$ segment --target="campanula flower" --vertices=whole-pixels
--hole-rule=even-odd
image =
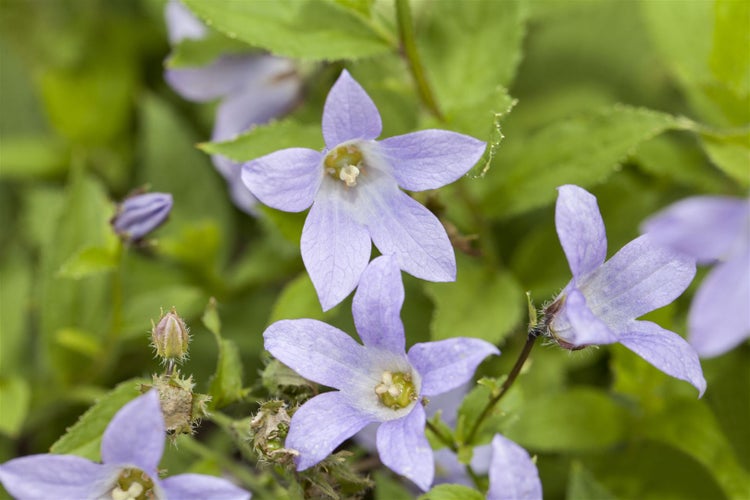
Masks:
[[[706,386],[697,353],[682,337],[649,321],[637,321],[638,317],[673,302],[687,287],[695,275],[695,263],[693,259],[664,247],[647,234],[630,242],[605,263],[607,245],[604,225],[595,197],[578,186],[566,185],[559,188],[555,219],[557,232],[574,278],[545,310],[550,335],[564,348],[577,349],[590,345],[620,343],[665,373],[694,385],[702,396]]]
[[[700,264],[715,264],[714,268],[705,278],[695,294],[688,317],[688,340],[701,357],[712,357],[720,355],[732,349],[750,336],[750,199],[713,196],[698,196],[679,201],[644,222],[643,229],[657,241],[695,259]]]
[[[405,295],[397,262],[392,256],[381,256],[374,260],[364,272],[353,302],[353,318],[363,346],[340,330],[321,322],[309,319],[283,320],[273,324],[264,332],[265,346],[277,359],[308,379],[336,390],[318,395],[303,404],[292,417],[285,447],[297,450],[297,470],[304,470],[320,462],[340,444],[372,422],[380,423],[376,438],[379,455],[383,464],[412,481],[423,490],[427,490],[435,477],[432,451],[425,435],[425,412],[423,401],[458,387],[467,382],[480,362],[490,354],[500,354],[494,346],[480,339],[454,338],[441,341],[415,344],[406,354],[404,328],[399,315]]]
[[[139,241],[166,221],[173,205],[172,195],[167,193],[146,193],[132,196],[127,198],[118,206],[117,211],[111,222],[115,232],[127,241]]]
[[[471,466],[475,468],[487,462],[486,455],[489,454],[489,489],[487,493],[487,500],[542,500],[542,487],[537,468],[528,453],[519,445],[499,434],[495,434],[491,445],[475,448]]]
[[[256,125],[265,123],[288,112],[297,100],[301,90],[301,81],[292,60],[257,53],[247,54],[227,54],[221,56],[211,63],[202,67],[173,68],[165,70],[165,79],[172,88],[185,99],[195,102],[221,101],[218,107],[211,140],[215,142],[228,140]],[[185,6],[173,0],[165,6],[165,16],[170,42],[174,45],[185,39],[202,39],[208,34],[205,27]],[[234,203],[245,212],[252,214],[257,201],[240,180],[241,164],[219,155],[212,155],[212,161],[217,169],[227,181]]]
[[[219,477],[197,474],[183,474],[160,480],[157,468],[163,454],[165,435],[164,421],[157,392],[152,390],[128,403],[114,416],[104,433],[101,446],[101,464],[73,455],[40,454],[17,458],[0,465],[0,480],[9,493],[19,500],[55,499],[60,500],[83,500],[96,499],[133,500],[137,498],[151,498],[171,500],[196,500],[208,498],[226,500],[250,499],[250,493]]]
[[[459,179],[479,160],[485,149],[485,143],[472,137],[444,130],[425,130],[377,141],[382,130],[381,119],[375,104],[348,72],[344,70],[329,92],[323,111],[322,128],[326,148],[322,152],[303,148],[284,149],[249,162],[243,168],[242,179],[253,194],[269,207],[290,212],[299,212],[311,207],[301,235],[301,255],[325,311],[346,297],[356,286],[370,258],[372,241],[383,255],[392,255],[401,269],[419,278],[432,281],[454,281],[456,273],[455,255],[445,230],[436,216],[398,188],[416,191],[438,188]]]

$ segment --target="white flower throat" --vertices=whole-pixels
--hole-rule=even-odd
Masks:
[[[361,150],[353,144],[345,144],[337,147],[327,153],[324,159],[324,169],[332,178],[342,181],[346,186],[350,188],[357,185],[357,180],[363,169],[363,156]]]

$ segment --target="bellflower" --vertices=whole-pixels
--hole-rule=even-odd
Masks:
[[[73,500],[105,499],[120,500],[133,500],[137,498],[151,498],[173,500],[196,500],[209,498],[222,500],[249,499],[251,495],[228,481],[217,477],[199,474],[183,474],[160,480],[157,469],[164,449],[165,428],[157,391],[153,390],[127,403],[114,417],[103,434],[101,448],[102,464],[92,462],[84,458],[72,455],[41,454],[17,458],[0,465],[0,480],[9,493],[19,500],[38,500],[42,499]]]
[[[345,333],[324,323],[310,319],[284,320],[274,323],[264,332],[265,346],[276,358],[306,378],[337,390],[318,395],[303,404],[292,417],[285,447],[297,450],[296,469],[304,470],[320,462],[340,444],[372,422],[379,422],[376,443],[382,464],[412,481],[423,490],[427,490],[435,477],[432,451],[425,435],[425,410],[421,401],[451,390],[467,382],[480,362],[488,355],[500,353],[494,346],[480,339],[456,338],[435,342],[415,344],[406,354],[404,330],[400,315],[404,292],[397,261],[388,255],[374,259],[364,272],[353,302],[353,314],[355,325],[364,345],[359,344]]]
[[[487,493],[487,500],[542,500],[542,487],[537,468],[527,452],[519,445],[501,435],[496,434],[490,445],[477,447],[472,458],[472,466],[475,470],[483,466],[489,461],[489,489]]]
[[[165,79],[172,88],[185,99],[196,102],[205,102],[220,99],[211,140],[215,142],[228,140],[256,125],[266,123],[290,110],[298,98],[302,86],[294,64],[291,60],[258,53],[223,55],[204,67],[174,68],[165,70]],[[185,7],[175,0],[171,0],[165,7],[165,16],[170,42],[174,45],[185,39],[203,39],[207,34],[206,27]],[[211,155],[214,165],[228,183],[234,203],[245,212],[252,214],[257,201],[240,180],[241,164],[219,155]]]
[[[425,130],[376,141],[382,130],[381,118],[373,101],[347,71],[343,71],[329,93],[323,110],[322,129],[326,147],[323,152],[302,148],[283,149],[250,162],[243,167],[242,178],[246,185],[264,204],[282,211],[299,212],[311,207],[303,228],[301,239],[301,255],[325,311],[345,298],[355,287],[370,258],[371,242],[384,254],[392,255],[401,269],[419,278],[432,281],[454,281],[456,272],[455,257],[445,229],[433,214],[401,190],[421,191],[441,187],[461,177],[479,160],[485,149],[485,143],[471,137],[445,130]]]
[[[632,241],[605,262],[607,247],[605,230],[595,197],[578,186],[566,185],[559,188],[555,220],[558,235],[574,277],[545,312],[550,334],[564,348],[577,349],[590,345],[620,343],[665,373],[694,385],[702,396],[706,386],[697,353],[682,337],[651,322],[635,320],[640,316],[670,303],[686,289],[696,273],[694,260],[664,247],[647,234]]]
[[[702,358],[718,356],[732,349],[750,336],[750,200],[737,198],[713,196],[698,196],[679,201],[645,221],[643,229],[657,241],[695,259],[701,264],[715,264],[715,268],[707,275],[695,294],[688,317],[688,340]]]
[[[118,206],[116,214],[111,221],[114,231],[124,239],[130,241],[138,241],[165,222],[173,206],[173,199],[171,194],[165,193],[148,193],[131,196],[127,198]]]

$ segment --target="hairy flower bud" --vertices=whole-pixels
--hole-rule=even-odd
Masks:
[[[156,351],[157,355],[166,361],[174,361],[181,362],[186,357],[188,350],[188,345],[190,340],[189,331],[185,323],[177,313],[174,307],[172,310],[163,315],[157,324],[152,327],[152,343]]]
[[[111,223],[115,232],[126,241],[139,241],[152,231],[165,222],[171,210],[173,203],[172,195],[167,193],[148,193],[130,196],[117,206],[117,214],[112,218]]]

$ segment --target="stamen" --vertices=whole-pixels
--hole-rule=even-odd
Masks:
[[[374,391],[383,405],[393,409],[400,409],[405,408],[418,399],[415,387],[412,381],[411,374],[400,372],[393,373],[389,371],[384,371],[381,376],[381,382],[375,386]]]
[[[356,186],[356,180],[359,175],[360,171],[356,166],[352,165],[348,165],[340,170],[339,174],[339,178],[349,187]]]

